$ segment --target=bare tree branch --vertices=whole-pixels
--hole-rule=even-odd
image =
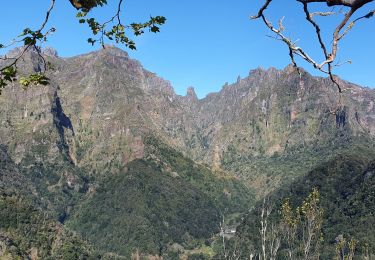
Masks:
[[[276,39],[283,41],[287,46],[289,50],[289,55],[294,66],[297,67],[297,66],[294,56],[297,55],[312,65],[316,69],[328,75],[331,81],[335,84],[340,94],[343,90],[335,78],[332,71],[333,66],[337,66],[339,64],[333,65],[333,63],[337,57],[339,41],[346,35],[347,35],[357,21],[366,18],[370,18],[375,15],[375,9],[365,15],[355,19],[351,22],[349,22],[355,12],[365,5],[374,1],[372,0],[295,0],[303,4],[303,8],[306,20],[314,27],[317,38],[324,57],[323,61],[319,63],[317,62],[305,52],[302,48],[295,45],[292,41],[283,34],[284,26],[282,26],[282,19],[279,23],[279,29],[275,28],[267,19],[264,13],[265,11],[270,5],[273,0],[266,0],[265,4],[258,11],[257,15],[251,16],[251,19],[256,19],[261,18],[265,25],[273,32],[277,35]],[[333,6],[350,7],[349,11],[345,14],[343,19],[336,27],[333,33],[330,50],[328,50],[327,46],[324,42],[321,33],[321,28],[313,19],[314,16],[329,16],[335,13],[333,12],[310,12],[307,5],[311,3],[325,3],[329,6]]]
[[[344,6],[352,8],[359,8],[368,3],[372,2],[374,0],[296,0],[302,3],[309,3],[318,2],[325,3],[329,6],[333,6],[337,5],[340,6]]]
[[[266,0],[265,4],[260,8],[257,15],[249,17],[252,19],[255,19],[260,18],[263,14],[263,13],[267,8],[271,2],[273,0]]]

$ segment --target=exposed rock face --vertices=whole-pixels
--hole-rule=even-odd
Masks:
[[[58,57],[58,53],[57,50],[56,50],[52,48],[48,47],[44,49],[43,49],[42,53],[45,55],[52,57],[56,57],[56,58]]]
[[[19,188],[27,194],[34,194],[38,205],[61,223],[69,223],[92,241],[99,237],[102,245],[109,225],[97,205],[98,201],[111,202],[107,205],[113,212],[113,225],[121,222],[123,228],[144,228],[144,221],[132,226],[133,220],[147,220],[150,226],[143,234],[148,240],[153,227],[164,228],[165,223],[185,223],[195,209],[201,219],[195,220],[200,224],[204,222],[203,230],[210,235],[215,231],[218,214],[222,209],[243,210],[245,203],[254,197],[252,191],[261,196],[278,187],[287,179],[301,176],[331,153],[336,153],[358,142],[373,146],[375,133],[375,91],[346,82],[340,82],[347,91],[340,99],[334,85],[327,79],[313,77],[304,71],[301,78],[293,67],[289,66],[282,70],[259,68],[251,71],[248,77],[240,78],[233,84],[225,84],[220,92],[210,94],[199,101],[192,87],[188,88],[186,97],[177,95],[169,82],[144,69],[139,62],[131,59],[125,51],[109,46],[102,50],[65,59],[52,50],[44,50],[45,57],[55,68],[49,71],[50,85],[34,87],[24,90],[17,86],[8,86],[0,97],[0,188],[10,194]],[[21,74],[39,71],[41,63],[35,49],[27,53],[19,67]],[[112,234],[112,242],[117,244],[119,252],[124,244],[117,238],[124,233],[120,229],[118,235]],[[188,233],[188,227],[177,225],[170,229],[177,228],[179,238]],[[178,215],[175,210],[186,210],[185,203],[190,205],[185,215]],[[105,190],[105,186],[116,187],[117,191]],[[196,238],[204,238],[197,227]],[[129,215],[132,207],[137,209],[137,214]],[[162,213],[162,219],[148,212]],[[168,195],[176,199],[169,205]],[[153,232],[155,243],[161,239]],[[124,191],[128,196],[126,201],[121,197]],[[96,216],[89,216],[95,206]],[[373,172],[368,172],[365,178],[371,178]],[[179,240],[165,240],[166,244]],[[81,207],[87,208],[82,216]],[[24,182],[29,188],[21,188]],[[89,224],[90,228],[85,228],[82,224]],[[202,209],[210,208],[207,214]],[[86,217],[94,222],[87,223]],[[161,202],[155,204],[155,197]]]
[[[239,158],[280,154],[301,146],[308,147],[324,145],[328,142],[339,142],[343,137],[375,136],[375,124],[374,91],[345,82],[340,82],[350,93],[343,95],[340,107],[336,89],[329,80],[313,77],[304,72],[301,79],[291,65],[280,71],[273,68],[266,70],[259,68],[251,71],[248,77],[238,80],[232,85],[226,84],[220,92],[210,94],[199,101],[193,88],[188,88],[186,97],[176,95],[170,83],[143,68],[138,61],[130,59],[127,53],[108,45],[103,50],[67,59],[58,58],[57,54],[51,50],[44,51],[56,69],[50,72],[51,85],[47,87],[33,87],[25,91],[16,87],[8,87],[0,98],[1,112],[0,142],[9,146],[9,152],[15,162],[19,162],[28,154],[40,159],[46,154],[46,161],[62,155],[74,164],[102,169],[111,161],[116,161],[122,165],[134,159],[145,157],[142,138],[150,133],[157,136],[192,159],[212,166],[217,169],[224,168],[223,163],[234,154]],[[37,70],[35,53],[31,51],[25,59],[24,71]],[[35,147],[46,152],[34,153]]]
[[[188,101],[193,103],[198,101],[198,99],[194,89],[194,87],[188,87],[186,97],[188,100]]]

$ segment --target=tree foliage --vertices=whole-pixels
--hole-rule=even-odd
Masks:
[[[49,81],[45,74],[49,64],[44,58],[39,45],[47,40],[51,33],[55,32],[56,28],[47,26],[55,6],[56,0],[50,0],[50,6],[46,12],[46,15],[40,27],[36,29],[26,28],[9,44],[4,44],[0,43],[0,49],[6,49],[20,43],[24,46],[22,51],[13,57],[2,56],[0,59],[0,94],[2,89],[10,83],[17,82],[25,89],[30,85],[47,85]],[[147,31],[155,33],[160,32],[160,26],[166,23],[166,18],[162,16],[150,16],[149,20],[142,22],[136,22],[129,24],[124,24],[121,19],[122,13],[123,0],[118,0],[118,4],[113,16],[104,21],[100,21],[95,17],[90,16],[92,9],[103,6],[108,4],[106,0],[69,0],[72,6],[78,11],[76,16],[80,24],[86,24],[93,35],[87,39],[88,43],[93,45],[98,43],[105,49],[105,42],[108,41],[124,45],[128,48],[135,50],[136,44],[132,36],[137,36],[141,35]],[[19,75],[17,68],[17,64],[24,55],[29,49],[34,49],[38,54],[42,64],[41,69],[30,75]]]
[[[282,205],[281,210],[281,225],[283,228],[283,232],[284,240],[286,243],[286,250],[288,253],[289,259],[295,259],[296,257],[300,259],[313,259],[319,256],[320,243],[322,242],[323,238],[322,231],[323,215],[323,211],[320,205],[320,193],[315,187],[313,190],[302,203],[302,204],[294,210],[290,204],[289,199],[286,199]]]
[[[353,150],[352,152],[331,159],[317,167],[306,175],[297,179],[288,187],[283,187],[274,194],[270,196],[269,203],[280,211],[275,210],[268,216],[268,223],[280,223],[279,233],[282,234],[282,242],[278,254],[287,259],[305,259],[305,249],[310,236],[310,257],[319,255],[320,259],[348,259],[355,254],[367,259],[374,254],[374,244],[375,238],[373,213],[375,204],[374,189],[374,174],[375,164],[372,160],[373,154]],[[254,210],[250,212],[238,229],[238,239],[242,251],[248,255],[255,252],[260,252],[261,246],[259,233],[260,227],[262,203],[258,203]],[[271,233],[267,237],[272,238]]]

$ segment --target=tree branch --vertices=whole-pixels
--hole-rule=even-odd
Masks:
[[[7,85],[7,82],[12,82],[16,79],[17,75],[17,63],[31,47],[34,47],[37,53],[43,64],[44,72],[45,72],[47,68],[47,64],[40,50],[36,45],[38,41],[45,41],[48,34],[55,31],[54,27],[50,29],[47,32],[43,33],[43,31],[49,20],[51,12],[54,9],[56,0],[51,0],[50,6],[46,13],[45,19],[43,21],[40,27],[35,31],[33,31],[28,28],[24,29],[23,33],[18,37],[24,37],[21,39],[13,42],[7,46],[0,46],[3,48],[11,46],[18,42],[24,42],[24,48],[18,56],[14,57],[3,57],[2,60],[6,62],[11,60],[12,61],[0,69],[0,94],[2,89]],[[25,87],[27,86],[32,82],[38,84],[48,84],[48,78],[41,74],[32,74],[29,79],[25,78],[21,78],[24,80],[20,83]]]
[[[309,56],[302,48],[297,46],[288,38],[284,36],[282,32],[284,29],[281,22],[277,30],[266,18],[264,13],[273,0],[266,0],[265,4],[258,11],[257,15],[251,16],[251,19],[256,19],[261,18],[265,25],[273,32],[277,35],[276,39],[283,41],[288,47],[289,51],[289,55],[294,66],[298,67],[294,58],[295,55],[299,56],[310,64],[316,69],[328,75],[331,81],[335,84],[338,89],[339,93],[341,93],[342,89],[332,73],[333,63],[337,57],[339,41],[351,30],[357,21],[366,18],[370,18],[375,15],[375,9],[365,15],[358,18],[349,23],[349,21],[357,10],[369,3],[374,1],[372,0],[295,0],[303,4],[303,8],[305,15],[305,19],[314,27],[316,36],[324,57],[323,61],[319,63]],[[307,5],[311,3],[325,3],[329,6],[337,6],[348,7],[351,9],[344,16],[343,20],[337,25],[333,33],[330,52],[323,40],[320,27],[313,19],[314,16],[329,16],[335,13],[331,12],[316,12],[310,13]],[[326,65],[328,69],[325,69]]]
[[[337,5],[340,6],[344,6],[352,8],[359,8],[368,3],[372,2],[374,0],[296,0],[298,1],[305,4],[316,2],[325,3],[329,6],[333,6]]]

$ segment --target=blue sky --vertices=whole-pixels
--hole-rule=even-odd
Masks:
[[[259,20],[253,22],[248,18],[263,4],[263,0],[191,0],[187,1],[165,0],[156,1],[146,0],[126,0],[123,10],[123,20],[130,22],[144,21],[151,15],[164,15],[167,19],[167,23],[158,34],[146,34],[136,38],[137,51],[127,50],[132,58],[139,59],[145,68],[170,81],[178,94],[185,95],[187,86],[194,86],[199,98],[204,97],[207,93],[219,91],[226,82],[234,82],[238,76],[244,77],[248,75],[250,70],[260,66],[266,68],[270,67],[283,68],[290,63],[287,49],[282,43],[266,36],[271,34]],[[375,71],[373,46],[375,46],[375,36],[374,32],[375,18],[359,22],[341,43],[338,57],[340,61],[352,60],[352,64],[338,67],[334,72],[342,78],[364,86],[375,87]],[[72,8],[67,0],[59,0],[48,25],[57,29],[45,45],[55,48],[63,58],[96,50],[99,46],[92,47],[85,40],[91,36],[85,25],[80,25],[75,17],[76,11]],[[38,1],[20,1],[3,3],[0,27],[0,43],[7,43],[21,32],[24,27],[35,29],[41,24],[49,4],[48,0]],[[311,27],[304,19],[301,5],[294,0],[275,0],[267,13],[275,24],[279,18],[285,16],[286,35],[298,40],[299,45],[306,48],[313,56],[319,55],[319,49]],[[110,17],[115,9],[116,0],[109,0],[110,4],[106,7],[97,10],[92,14],[103,19]],[[331,35],[332,29],[340,16],[319,19],[327,35]],[[299,64],[315,75],[320,75],[304,62],[299,60]],[[367,10],[375,7],[372,3]]]

